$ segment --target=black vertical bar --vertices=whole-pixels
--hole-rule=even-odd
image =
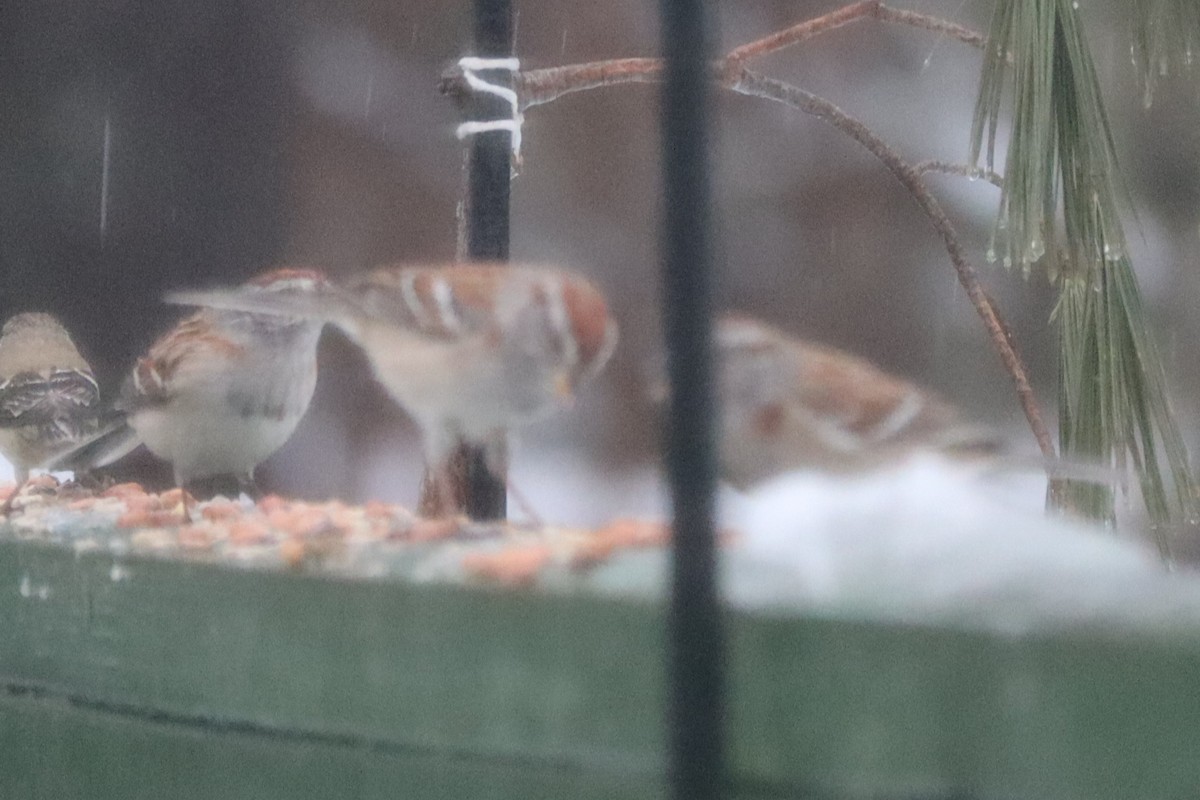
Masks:
[[[502,520],[506,518],[507,510],[507,491],[506,470],[507,454],[504,450],[490,457],[485,447],[476,445],[465,445],[466,483],[465,511],[469,518],[475,520]],[[500,474],[493,471],[494,466]]]
[[[666,436],[666,464],[673,502],[673,575],[669,616],[670,644],[670,786],[675,800],[714,800],[723,794],[723,639],[717,592],[714,511],[716,460],[713,422],[717,411],[713,395],[710,189],[708,167],[710,89],[708,28],[705,0],[662,0],[662,38],[666,67],[662,99],[665,206],[663,303],[671,397]]]
[[[511,134],[505,130],[476,134],[472,139],[469,171],[467,211],[467,255],[477,260],[506,261],[509,257],[511,154]],[[482,447],[469,446],[465,454],[466,474],[466,513],[473,519],[503,519],[506,515],[506,480],[504,474],[495,475],[488,466],[507,468],[495,462],[507,459],[493,454],[490,465]],[[486,58],[509,58],[513,51],[513,14],[511,0],[474,0],[475,32],[475,55]],[[472,103],[472,119],[489,120],[511,117],[511,106],[501,98],[477,92]],[[492,84],[511,84],[511,74],[504,71],[487,71],[482,74]]]
[[[507,260],[509,256],[511,137],[508,131],[495,131],[475,135],[473,139],[469,181],[468,254],[472,259]],[[513,54],[513,21],[511,0],[474,0],[476,56],[487,58],[507,58]],[[503,99],[487,93],[475,93],[472,105],[474,120],[491,120],[511,117],[511,106]],[[504,71],[487,71],[481,74],[492,84],[511,85],[511,74]]]

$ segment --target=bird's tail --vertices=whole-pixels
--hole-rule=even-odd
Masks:
[[[140,443],[136,433],[128,424],[124,415],[118,415],[108,420],[99,431],[70,449],[57,455],[44,465],[46,469],[53,471],[66,471],[83,472],[113,463],[137,447]]]
[[[178,305],[191,305],[226,310],[317,320],[333,323],[347,329],[353,326],[359,311],[358,304],[345,292],[338,287],[326,286],[310,292],[286,293],[251,291],[243,288],[180,290],[168,292],[164,297],[165,302]]]

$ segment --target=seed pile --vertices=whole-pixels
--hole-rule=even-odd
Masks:
[[[534,585],[549,570],[581,571],[606,562],[618,552],[664,546],[670,534],[662,522],[620,519],[596,529],[472,522],[463,518],[423,519],[400,505],[372,501],[358,507],[338,500],[312,502],[269,495],[258,501],[220,497],[200,502],[188,497],[186,518],[183,493],[177,489],[159,493],[149,492],[136,483],[123,483],[96,492],[74,483],[61,484],[49,475],[32,479],[15,501],[7,524],[0,523],[0,536],[72,546],[76,551],[107,550],[118,556],[146,556],[231,564],[252,568],[301,570],[372,579],[400,576],[417,580],[472,580],[511,586]],[[0,502],[13,490],[0,486]]]

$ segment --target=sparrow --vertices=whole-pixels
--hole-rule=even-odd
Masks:
[[[168,296],[167,301],[262,313],[295,314],[334,324],[363,349],[378,381],[421,428],[428,463],[442,466],[460,442],[479,444],[490,454],[509,429],[528,424],[570,403],[579,387],[602,370],[615,348],[618,328],[601,293],[583,277],[564,270],[500,264],[457,264],[448,266],[401,266],[381,268],[355,277],[340,286],[316,285],[307,295],[271,296],[240,290],[178,292]]]
[[[834,472],[860,472],[894,463],[915,452],[925,450],[966,457],[994,455],[1003,445],[994,430],[966,421],[958,410],[931,392],[885,372],[861,358],[838,349],[797,339],[767,324],[745,316],[731,315],[720,318],[715,331],[720,406],[719,447],[722,476],[736,488],[744,489],[783,472],[812,469]]]
[[[44,313],[22,313],[10,318],[0,331],[0,453],[14,465],[17,486],[2,510],[7,511],[34,468],[43,467],[49,460],[94,435],[100,426],[103,410],[99,388],[90,366],[80,354],[68,333],[54,316]]]
[[[183,487],[194,480],[220,475],[234,475],[242,490],[255,495],[254,469],[289,439],[311,402],[317,379],[316,351],[323,324],[310,318],[203,308],[168,330],[139,358],[122,386],[115,405],[125,418],[69,458],[97,467],[110,464],[142,444],[154,455],[172,464],[176,486]],[[281,297],[311,292],[326,284],[323,274],[317,270],[284,268],[267,272],[245,284],[242,290],[250,296]]]

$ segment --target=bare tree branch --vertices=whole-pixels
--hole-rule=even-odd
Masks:
[[[968,164],[950,162],[938,160],[931,160],[918,163],[912,167],[920,176],[931,172],[964,177],[973,180],[981,178],[999,188],[1003,188],[1004,182],[1003,176],[991,170],[974,167]]]
[[[655,83],[660,81],[663,69],[663,60],[655,58],[630,58],[527,71],[520,73],[514,77],[514,86],[521,101],[521,107],[525,108],[549,102],[570,93],[608,86],[632,83]]]
[[[955,23],[912,11],[892,9],[879,0],[862,0],[819,17],[798,24],[732,50],[725,57],[725,62],[730,65],[739,65],[749,59],[772,53],[861,19],[874,19],[907,25],[942,34],[976,47],[982,47],[986,41],[983,35]]]
[[[873,19],[907,25],[944,35],[975,47],[982,47],[986,40],[982,34],[949,21],[915,12],[890,8],[879,0],[862,0],[738,47],[713,64],[717,75],[736,71],[747,60],[778,51],[861,19]],[[659,82],[663,67],[661,58],[628,58],[525,71],[515,76],[514,86],[520,98],[522,109],[550,102],[566,94],[621,84]],[[470,92],[458,70],[451,70],[442,77],[441,92],[458,97],[464,97]]]
[[[983,34],[953,22],[907,10],[894,9],[881,3],[874,16],[881,20],[908,25],[947,36],[965,44],[981,49],[985,46],[987,39]]]
[[[725,56],[725,61],[739,64],[751,58],[762,56],[777,51],[858,20],[876,16],[882,5],[881,0],[862,0],[819,17],[803,22],[736,48]]]

